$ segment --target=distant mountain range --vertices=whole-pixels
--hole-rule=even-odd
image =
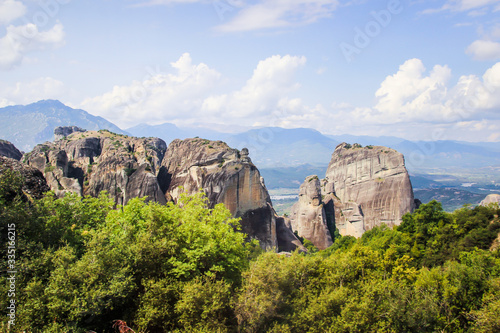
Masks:
[[[75,125],[90,130],[108,129],[113,132],[118,133],[125,134],[125,132],[112,123],[101,117],[94,116],[83,110],[73,109],[56,100],[44,100],[24,106],[22,105],[8,106],[0,109],[0,139],[4,139],[10,141],[20,150],[29,151],[37,144],[47,141],[52,141],[54,137],[54,129],[59,126],[68,126]]]
[[[326,167],[336,146],[341,142],[358,143],[362,145],[383,145],[397,150],[405,155],[407,167],[412,173],[428,173],[432,170],[484,169],[484,173],[500,173],[500,145],[496,143],[475,143],[455,141],[410,141],[395,137],[379,137],[348,135],[324,135],[315,130],[306,128],[287,129],[276,127],[259,128],[236,134],[225,133],[203,128],[180,128],[173,124],[150,125],[142,124],[123,130],[103,118],[94,116],[83,110],[73,109],[56,100],[46,100],[24,106],[19,105],[0,108],[0,138],[12,142],[21,150],[28,151],[38,143],[53,140],[53,129],[58,126],[75,125],[90,130],[107,129],[113,132],[142,137],[160,137],[168,144],[176,138],[183,139],[197,136],[202,138],[225,141],[232,147],[240,149],[244,147],[249,148],[252,161],[261,168],[301,168],[301,173],[309,168]]]
[[[181,139],[197,137],[213,140],[223,140],[230,146],[237,149],[248,148],[253,162],[261,168],[299,166],[305,164],[316,166],[324,166],[328,165],[333,150],[340,142],[327,137],[315,130],[306,128],[288,129],[273,127],[254,129],[238,134],[223,133],[207,129],[193,128],[180,128],[173,124],[167,123],[154,126],[143,124],[125,130],[135,136],[155,136],[163,139],[167,144],[177,138]]]

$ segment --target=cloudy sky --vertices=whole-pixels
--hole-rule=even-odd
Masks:
[[[102,116],[125,129],[140,123],[159,124],[168,122],[183,126],[200,126],[231,132],[259,126],[304,127],[316,129],[326,134],[387,135],[426,140],[451,139],[470,141],[500,141],[500,0],[175,0],[0,0],[0,107],[15,104],[26,104],[43,99],[58,99],[68,105]]]

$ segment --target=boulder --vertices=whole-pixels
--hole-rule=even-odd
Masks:
[[[54,130],[54,139],[55,141],[63,139],[71,134],[75,132],[85,132],[85,129],[83,129],[77,126],[59,126],[61,127],[56,127]]]
[[[0,156],[2,156],[14,159],[20,161],[23,155],[22,152],[17,149],[11,142],[4,140],[0,140]]]

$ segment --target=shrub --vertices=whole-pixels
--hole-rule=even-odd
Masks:
[[[129,177],[137,170],[134,168],[125,168],[124,170],[126,175]]]

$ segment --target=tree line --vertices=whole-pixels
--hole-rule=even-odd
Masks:
[[[141,199],[130,200],[125,206],[117,206],[103,191],[97,199],[69,194],[60,199],[50,192],[40,199],[31,198],[22,191],[23,180],[19,174],[6,170],[0,176],[1,272],[8,271],[7,237],[9,225],[16,224],[16,321],[9,332],[114,332],[118,319],[137,332],[409,332],[500,332],[500,254],[493,246],[500,230],[499,206],[464,208],[447,214],[436,200],[422,205],[414,213],[404,215],[402,224],[391,229],[384,225],[365,232],[361,238],[337,237],[330,248],[319,252],[309,244],[309,252],[286,255],[262,251],[256,241],[246,242],[238,222],[221,203],[210,210],[204,193],[181,197],[178,204],[161,205]],[[0,330],[8,333],[9,284],[6,273],[0,276]]]

